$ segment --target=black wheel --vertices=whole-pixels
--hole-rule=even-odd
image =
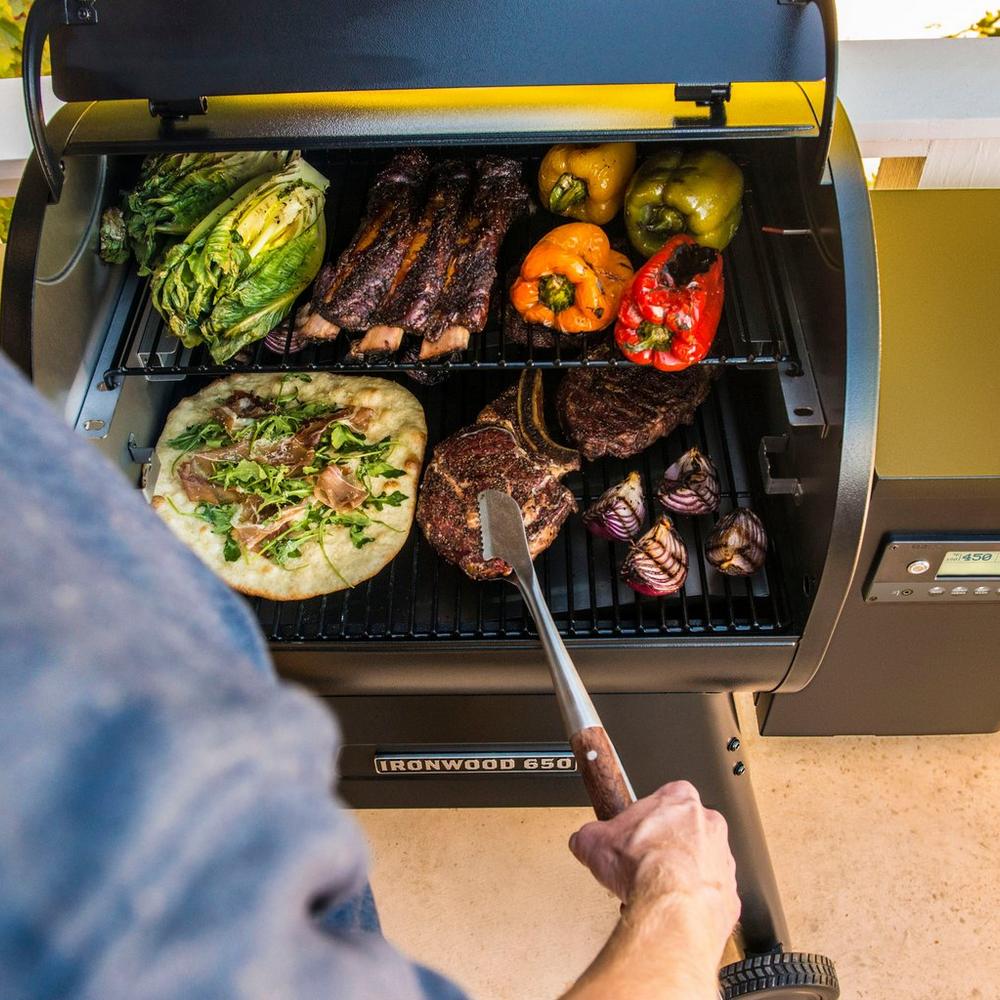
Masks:
[[[724,967],[720,971],[721,997],[725,1000],[761,995],[771,998],[781,997],[787,1000],[838,1000],[840,993],[836,971],[831,960],[821,955],[789,952],[774,952],[750,957]]]

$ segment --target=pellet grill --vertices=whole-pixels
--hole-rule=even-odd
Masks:
[[[546,597],[640,795],[673,778],[688,777],[729,820],[744,906],[745,960],[723,977],[727,995],[837,996],[833,966],[819,956],[798,966],[780,951],[789,938],[753,797],[731,694],[755,691],[763,733],[850,731],[849,712],[825,725],[826,706],[806,697],[817,674],[843,703],[843,682],[824,663],[844,606],[867,605],[870,586],[892,583],[906,566],[859,564],[859,551],[894,551],[891,520],[874,540],[864,532],[872,490],[879,383],[879,299],[871,212],[860,159],[848,119],[835,99],[836,34],[834,4],[775,0],[550,4],[523,2],[243,2],[239,7],[174,0],[36,0],[25,39],[25,94],[35,147],[15,203],[3,280],[1,344],[70,423],[140,484],[165,415],[178,398],[231,371],[362,370],[401,380],[420,362],[353,362],[342,339],[292,356],[256,346],[249,358],[219,366],[202,349],[186,350],[166,331],[133,267],[103,265],[95,251],[99,213],[135,177],[143,154],[161,151],[298,148],[331,179],[327,205],[330,257],[356,228],[369,179],[397,148],[418,144],[439,155],[472,157],[498,145],[524,160],[528,184],[550,142],[635,139],[642,155],[666,143],[711,144],[739,162],[746,180],[743,225],[726,253],[727,295],[722,326],[708,359],[720,374],[695,421],[633,460],[589,463],[568,481],[582,507],[636,466],[649,489],[669,463],[694,443],[716,458],[726,510],[751,504],[765,520],[772,542],[766,566],[747,581],[721,577],[699,555],[712,519],[691,519],[683,528],[693,562],[684,590],[665,599],[639,598],[619,582],[613,550],[571,520],[537,565]],[[302,602],[252,601],[281,673],[328,699],[344,727],[340,793],[358,807],[583,804],[533,626],[513,588],[501,581],[475,584],[436,556],[416,527],[399,556],[374,579],[352,591]],[[415,389],[427,414],[431,449],[528,368],[543,369],[549,386],[574,366],[623,361],[510,344],[503,335],[498,287],[487,329],[451,367],[448,383]],[[927,711],[887,691],[867,731],[927,730]],[[500,253],[501,276],[554,221],[538,212],[514,225]],[[54,91],[68,104],[43,126],[37,77],[45,36],[51,40]],[[974,526],[953,520],[945,548],[1000,552],[1000,534],[983,535],[983,514]]]

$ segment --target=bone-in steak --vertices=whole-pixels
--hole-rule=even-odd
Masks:
[[[568,439],[589,461],[607,455],[623,458],[635,455],[682,424],[692,424],[696,410],[709,394],[712,376],[703,366],[694,366],[672,374],[632,363],[609,368],[584,367],[572,370],[563,379],[557,392],[557,407],[560,423]]]
[[[510,573],[510,567],[500,559],[484,560],[482,556],[478,496],[485,489],[498,489],[511,495],[520,505],[532,558],[551,545],[568,516],[577,509],[572,493],[561,483],[561,477],[579,468],[579,453],[561,447],[550,439],[541,419],[542,401],[541,373],[524,373],[518,383],[482,411],[474,425],[463,429],[441,442],[435,449],[419,493],[416,518],[427,539],[443,558],[455,564],[473,579],[486,579]]]

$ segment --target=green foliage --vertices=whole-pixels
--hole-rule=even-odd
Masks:
[[[23,39],[25,25],[32,0],[0,0],[0,78],[16,78],[21,76]],[[47,74],[51,72],[48,48],[47,44],[43,56],[42,73]]]
[[[981,19],[968,27],[948,37],[969,37],[1000,38],[1000,10],[993,11],[987,10]]]
[[[0,198],[0,243],[7,243],[9,226],[13,205],[14,198]]]
[[[1000,10],[995,11],[987,11],[983,17],[977,22],[971,26],[969,30],[982,37],[1000,37]]]

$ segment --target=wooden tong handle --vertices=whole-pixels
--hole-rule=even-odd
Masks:
[[[598,820],[608,820],[625,810],[634,800],[634,795],[614,747],[605,729],[599,725],[580,730],[571,736],[570,744],[576,758],[581,775]],[[741,960],[745,954],[741,926],[737,924],[726,945],[720,966]]]
[[[605,729],[599,725],[579,730],[570,737],[570,744],[575,756],[582,778],[596,815],[599,820],[611,819],[626,809],[634,800],[634,795],[615,749]]]

